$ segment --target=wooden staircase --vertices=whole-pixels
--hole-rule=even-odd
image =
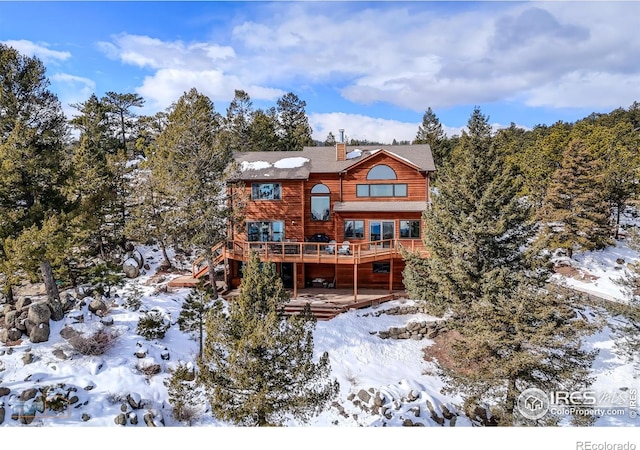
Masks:
[[[209,271],[209,264],[202,264],[204,260],[204,257],[198,257],[192,265],[192,274],[175,278],[168,283],[168,287],[194,287],[199,283],[201,278],[207,275]],[[214,266],[218,265],[225,262],[225,243],[223,242],[213,247],[212,250],[213,257],[212,262]],[[220,295],[228,288],[225,281],[224,286],[216,286],[216,289]],[[210,286],[210,282],[207,278],[204,283],[205,287]]]

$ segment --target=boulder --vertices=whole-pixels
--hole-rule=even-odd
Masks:
[[[365,390],[363,389],[361,389],[358,393],[357,395],[360,400],[365,403],[365,404],[369,402],[371,398],[371,394]]]
[[[4,319],[5,321],[5,326],[8,328],[15,328],[17,319],[18,319],[19,313],[17,310],[10,310],[5,313]]]
[[[89,414],[83,413],[81,417],[81,420],[85,422],[89,421],[91,418],[91,416]]]
[[[68,359],[68,357],[64,352],[62,349],[58,348],[53,351],[52,354],[59,359],[64,360]]]
[[[8,388],[4,387],[0,387],[0,397],[6,396],[10,394],[11,390]]]
[[[50,334],[50,327],[48,323],[40,323],[40,324],[32,328],[29,334],[29,337],[32,343],[39,343],[48,341]]]
[[[103,300],[93,298],[89,304],[88,308],[91,313],[95,314],[100,317],[102,317],[107,314],[108,308],[106,304]]]
[[[127,418],[125,414],[124,413],[120,413],[115,417],[114,422],[118,425],[122,425],[122,426],[126,425],[127,421]]]
[[[48,303],[48,307],[50,308],[51,314],[51,320],[55,321],[59,321],[63,319],[64,317],[64,307],[62,303],[58,301],[54,301],[56,302],[52,302]]]
[[[139,276],[140,272],[140,266],[138,266],[138,262],[133,258],[128,258],[123,264],[123,271],[128,278],[135,278]]]
[[[26,297],[22,297],[17,300],[15,305],[17,310],[21,311],[31,304],[32,302],[31,298]]]
[[[26,365],[30,364],[34,362],[34,358],[33,354],[28,352],[29,353],[25,353],[22,358],[23,363]]]
[[[27,314],[27,319],[36,324],[49,323],[49,319],[51,319],[51,310],[46,303],[34,303],[29,306],[29,311]]]
[[[22,401],[27,401],[32,399],[36,397],[38,390],[35,388],[31,388],[27,389],[21,393],[19,399]]]
[[[19,340],[22,336],[22,332],[16,328],[11,328],[7,329],[0,329],[0,341],[5,343]]]
[[[5,408],[1,406],[0,407],[0,424],[1,426],[4,421],[5,417]]]
[[[134,394],[129,394],[127,397],[127,401],[130,406],[134,409],[141,409],[142,407],[142,401],[140,395],[136,393],[132,393]]]

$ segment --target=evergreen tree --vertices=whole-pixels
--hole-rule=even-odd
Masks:
[[[94,256],[96,249],[103,260],[106,259],[108,251],[114,249],[121,238],[121,233],[114,233],[113,218],[118,215],[116,188],[114,181],[113,167],[109,165],[109,154],[115,153],[118,143],[110,134],[107,115],[108,107],[93,94],[86,102],[71,105],[80,112],[69,123],[80,131],[79,141],[73,146],[71,175],[66,186],[67,197],[74,206],[74,216],[73,223],[76,242],[79,247],[88,247],[89,257]]]
[[[329,132],[324,142],[324,146],[334,146],[336,145],[336,141],[335,137],[332,132]]]
[[[2,270],[5,274],[17,265],[23,265],[24,261],[9,261],[14,256],[5,247],[5,239],[10,238],[17,242],[23,232],[31,234],[42,229],[47,219],[56,214],[64,212],[67,205],[62,189],[68,172],[69,164],[66,149],[68,138],[65,118],[57,98],[48,88],[49,82],[45,76],[45,68],[39,59],[21,55],[13,48],[0,43],[0,161],[0,250]],[[41,274],[48,287],[52,286],[50,300],[55,301],[57,297],[51,267],[51,261],[47,259],[47,252],[41,252]],[[4,285],[7,293],[11,298],[11,283]]]
[[[199,353],[199,357],[202,357],[203,344],[204,338],[204,326],[207,313],[212,306],[213,301],[212,294],[212,290],[204,288],[203,283],[199,283],[188,295],[185,299],[179,316],[177,322],[181,331],[194,332],[198,333]]]
[[[169,108],[166,127],[158,137],[154,151],[149,160],[150,169],[157,182],[163,196],[167,196],[176,207],[163,211],[165,224],[172,235],[171,240],[186,247],[192,247],[207,260],[210,270],[209,274],[211,283],[215,285],[215,277],[211,251],[213,246],[226,239],[229,221],[233,222],[240,204],[233,204],[227,197],[225,181],[229,175],[232,152],[220,145],[219,136],[221,119],[210,99],[195,89],[191,89]]]
[[[428,144],[431,148],[436,167],[439,167],[448,155],[448,147],[445,133],[439,120],[430,107],[428,107],[423,116],[421,125],[419,125],[416,137],[413,141],[413,144]]]
[[[468,123],[469,133],[464,133],[439,176],[439,188],[424,216],[424,242],[429,252],[428,259],[409,254],[405,273],[407,289],[411,297],[423,299],[434,314],[450,313],[448,326],[455,331],[453,343],[448,350],[451,362],[441,367],[440,373],[450,391],[461,393],[468,407],[483,403],[493,404],[492,414],[504,425],[513,425],[525,420],[515,412],[516,399],[523,390],[534,386],[544,390],[569,386],[580,388],[589,382],[587,374],[594,355],[581,350],[581,338],[594,329],[573,312],[574,300],[548,291],[546,284],[549,272],[539,248],[532,243],[536,235],[531,206],[519,196],[523,180],[515,167],[507,162],[507,151],[499,146],[507,141],[494,139],[487,119],[476,107]]]
[[[250,140],[250,128],[253,112],[253,107],[249,96],[244,90],[235,90],[235,94],[234,98],[227,109],[227,114],[224,120],[224,129],[222,133],[223,145],[233,152],[241,152],[249,150]]]
[[[144,106],[145,100],[137,94],[129,93],[122,94],[110,91],[102,98],[102,102],[108,107],[108,113],[111,119],[110,123],[113,128],[117,130],[116,134],[119,138],[121,147],[120,148],[125,154],[126,158],[132,153],[129,148],[127,136],[134,128],[135,124],[134,118],[137,116],[131,110],[132,107],[140,107]]]
[[[167,387],[168,398],[172,408],[172,417],[176,420],[189,423],[189,426],[199,413],[198,402],[199,404],[201,394],[198,389],[195,379],[195,374],[193,368],[187,364],[179,363],[177,367],[172,370],[171,377],[164,382]]]
[[[281,97],[277,102],[277,111],[280,139],[280,149],[286,151],[301,151],[304,146],[309,146],[313,144],[312,131],[305,110],[306,102],[298,98],[295,94],[290,92]]]
[[[573,139],[564,153],[561,166],[554,174],[548,188],[540,215],[541,220],[546,224],[546,230],[551,248],[565,248],[571,258],[574,250],[590,250],[603,248],[610,243],[609,209],[603,194],[603,181],[604,173],[601,160],[595,159],[583,141]]]
[[[249,140],[248,151],[276,151],[280,150],[280,141],[277,132],[278,128],[277,115],[275,108],[272,107],[266,110],[259,109],[253,112],[248,132],[249,136]]]
[[[328,380],[330,369],[328,353],[324,353],[317,362],[313,362],[313,331],[316,323],[308,308],[303,314],[287,318],[283,316],[284,305],[288,300],[288,294],[284,288],[273,263],[262,263],[256,254],[252,253],[245,270],[238,298],[229,303],[227,313],[220,307],[213,309],[207,321],[203,357],[199,362],[201,383],[204,385],[214,416],[240,425],[259,426],[280,424],[289,416],[305,421],[322,410],[337,393],[338,388],[337,381]]]

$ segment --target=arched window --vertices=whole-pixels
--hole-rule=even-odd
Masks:
[[[322,184],[317,184],[312,188],[311,193],[314,194],[329,194],[330,192],[329,188],[326,185]]]
[[[330,217],[330,190],[325,184],[316,184],[311,191],[311,220],[318,221],[328,221]]]
[[[390,167],[384,164],[380,164],[375,166],[370,169],[367,175],[367,180],[382,180],[397,179],[395,171]]]

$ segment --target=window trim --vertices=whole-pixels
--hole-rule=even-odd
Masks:
[[[397,180],[397,174],[393,168],[386,164],[377,164],[369,169],[366,179],[369,180]],[[372,175],[372,172],[377,169],[386,171],[388,169],[393,175],[392,177],[386,176],[386,174],[376,176]]]
[[[282,184],[279,182],[259,182],[251,184],[251,201],[281,201],[283,196],[282,195]],[[256,185],[257,186],[261,186],[264,185],[271,185],[278,186],[278,198],[256,198],[254,195]]]
[[[399,239],[420,239],[422,235],[422,221],[418,219],[400,219],[399,222]],[[410,236],[413,229],[410,223],[413,222],[418,222],[418,236]],[[403,222],[408,223],[409,231],[409,236],[402,236]]]
[[[361,198],[385,198],[408,197],[408,183],[373,183],[371,184],[356,184],[356,197]],[[377,196],[371,195],[371,186],[382,186],[380,185],[392,186],[393,195],[387,196]],[[399,186],[404,186],[405,195],[398,195],[396,192],[396,188]],[[359,190],[366,185],[367,195],[360,195]]]
[[[326,185],[322,183],[318,183],[312,187],[311,192],[309,206],[310,220],[314,222],[327,222],[331,220],[331,191]],[[314,199],[322,199],[326,200],[328,204],[326,219],[324,215],[319,218],[315,217],[314,214],[313,203]],[[318,192],[319,189],[322,192]]]
[[[345,241],[350,239],[355,240],[364,240],[366,237],[366,221],[363,219],[345,219],[343,226],[343,237]],[[354,232],[354,236],[346,236],[346,227],[348,222],[354,222],[353,228]],[[356,236],[355,230],[357,229],[356,223],[361,221],[362,225],[362,236],[360,237]]]

